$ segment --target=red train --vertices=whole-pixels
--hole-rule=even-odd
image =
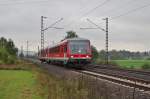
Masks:
[[[69,64],[87,64],[91,62],[91,57],[92,57],[91,53],[91,49],[90,42],[88,39],[78,38],[70,38],[72,39],[67,39],[51,47],[47,48],[44,49],[40,51],[39,58],[41,61],[42,62],[54,63]]]

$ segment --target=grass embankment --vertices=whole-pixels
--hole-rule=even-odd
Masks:
[[[80,79],[82,78],[80,77],[70,79],[64,76],[65,77],[58,78],[54,76],[46,74],[47,73],[43,73],[38,76],[40,80],[40,85],[43,85],[40,87],[45,87],[48,96],[47,98],[50,99],[88,99],[88,89],[84,81]]]
[[[51,75],[37,66],[31,63],[27,62],[21,62],[15,65],[0,65],[0,99],[88,99],[88,89],[84,81],[81,81],[81,77],[73,78],[74,79],[69,79],[66,77],[65,76],[60,78],[53,75]]]
[[[119,97],[124,97],[124,98],[129,96],[130,95],[125,92],[129,92],[128,89],[120,89],[120,87],[109,85],[111,84],[106,84],[106,82],[99,82],[97,78],[92,78],[94,79],[89,78],[89,76],[77,75],[68,75],[62,74],[65,76],[60,76],[60,77],[53,75],[33,64],[29,62],[21,62],[16,65],[0,65],[0,99],[122,99]],[[111,98],[114,97],[116,98]]]
[[[35,71],[33,65],[28,64],[25,62],[21,62],[21,60],[18,64],[12,65],[0,65],[0,99],[43,99],[43,98],[40,94],[39,92],[42,91],[44,90],[40,89],[38,93],[37,89],[38,90],[39,89],[38,87],[39,85],[37,77],[37,71]]]
[[[36,78],[33,73],[29,71],[19,70],[20,71],[16,70],[0,70],[0,99],[40,99],[40,96],[37,94],[36,89]]]

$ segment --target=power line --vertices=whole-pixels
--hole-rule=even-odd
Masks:
[[[15,5],[22,4],[29,4],[36,3],[49,2],[49,0],[45,0],[35,1],[36,0],[32,1],[31,0],[29,1],[20,1],[22,2],[18,1],[14,2],[0,3],[0,6]]]
[[[146,4],[146,5],[141,6],[134,9],[128,11],[119,15],[111,17],[111,20],[113,20],[127,15],[131,13],[133,13],[137,11],[150,6],[150,4]]]
[[[81,15],[78,19],[80,19],[85,16],[91,13],[97,9],[103,6],[109,2],[110,1],[112,0],[105,0],[105,1],[99,4],[95,7],[85,13]],[[75,19],[74,20],[69,23],[70,24],[68,24],[64,26],[68,26],[73,23],[74,23]]]
[[[102,30],[103,31],[104,31],[106,30],[102,28],[90,20],[88,18],[87,21],[94,25],[98,28]]]
[[[104,5],[110,1],[111,0],[105,0],[104,2],[100,4],[93,8],[89,11],[84,14],[83,15],[82,17],[89,14],[93,12],[100,7],[104,6]]]
[[[128,7],[127,5],[131,4],[131,3],[136,1],[137,3],[137,0],[130,0],[124,3],[123,1],[123,4],[118,5],[120,6],[115,6],[115,8],[113,8],[103,13],[108,13],[116,11],[116,9],[119,10],[123,8],[125,7],[123,6]],[[122,1],[121,0],[121,2],[122,2]]]
[[[134,9],[128,11],[119,15],[111,17],[110,20],[116,19],[127,15],[131,13],[135,12],[139,10],[150,6],[150,4],[146,4],[146,5],[141,6]],[[97,9],[97,8],[101,7],[106,4],[109,0],[106,0],[106,1],[102,3],[98,6],[95,7],[83,15],[82,17],[89,14],[90,13],[91,13]],[[130,1],[129,1],[124,5],[129,4],[131,4],[129,3],[136,1],[134,0]],[[113,9],[109,11],[111,11],[111,12],[115,10],[116,9]],[[75,21],[72,21],[72,22],[68,24],[69,25]],[[123,8],[122,6],[121,8]],[[66,26],[67,26],[68,25],[66,25]]]
[[[60,29],[64,29],[62,28],[56,27],[52,27],[64,19],[62,18],[56,21],[56,22],[52,24],[48,27],[42,30],[44,31],[50,28]]]
[[[106,29],[101,28],[101,27],[89,19],[86,20],[97,27],[98,28],[79,28],[82,29],[99,29],[105,32],[106,32],[106,39],[105,43],[106,47],[105,45],[106,49],[104,50],[106,50],[105,57],[105,62],[108,66],[109,55],[108,48],[108,18],[103,19],[106,20]]]
[[[42,52],[42,49],[44,49],[44,43],[45,41],[44,32],[50,28],[60,29],[64,29],[63,28],[55,27],[53,26],[55,25],[64,19],[62,18],[58,20],[54,23],[49,26],[50,27],[44,28],[44,19],[48,18],[47,17],[41,16],[41,51],[40,56]]]

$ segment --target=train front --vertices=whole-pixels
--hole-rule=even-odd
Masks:
[[[69,40],[68,45],[68,50],[69,48],[68,52],[69,50],[68,54],[69,58],[69,63],[76,64],[87,64],[91,62],[91,56],[92,58],[91,51],[90,41],[86,39],[81,39],[77,38],[75,39]]]

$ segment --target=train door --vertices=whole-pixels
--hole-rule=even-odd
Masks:
[[[64,45],[64,58],[66,58],[67,54],[67,47],[68,46]]]
[[[64,64],[67,64],[67,44],[63,45],[64,57]]]

